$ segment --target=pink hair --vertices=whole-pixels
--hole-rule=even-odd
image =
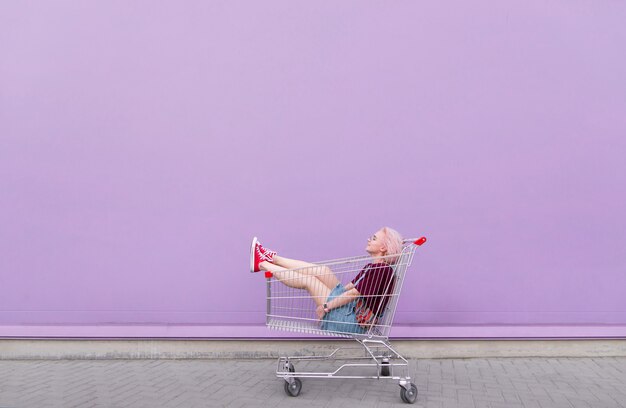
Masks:
[[[385,255],[390,257],[386,259],[386,262],[390,264],[394,264],[397,262],[402,251],[403,241],[403,237],[395,230],[389,227],[384,227],[381,229],[384,233],[384,237],[383,242],[387,250]],[[390,256],[395,255],[397,256]]]

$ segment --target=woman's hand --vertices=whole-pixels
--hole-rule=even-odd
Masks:
[[[317,318],[321,320],[325,314],[324,308],[323,305],[319,305],[316,309]]]

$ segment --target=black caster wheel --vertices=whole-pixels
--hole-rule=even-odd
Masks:
[[[300,393],[302,386],[302,385],[301,381],[297,378],[292,379],[294,380],[291,384],[285,380],[284,389],[286,393],[286,394],[293,397],[297,397]]]
[[[415,403],[417,396],[418,392],[416,387],[415,384],[411,383],[409,389],[407,390],[403,387],[401,386],[400,396],[403,401],[403,402],[411,404]]]
[[[386,377],[390,376],[390,364],[388,359],[383,359],[382,363],[381,361],[380,376],[382,377]]]

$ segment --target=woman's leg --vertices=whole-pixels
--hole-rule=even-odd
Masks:
[[[289,270],[263,260],[258,266],[262,269],[271,272],[279,281],[287,286],[294,288],[307,290],[317,305],[323,305],[326,301],[331,292],[331,289],[327,287],[324,283],[315,276],[303,274],[298,271]]]
[[[276,255],[273,255],[273,264],[289,269],[297,269],[297,272],[305,275],[317,277],[323,284],[331,290],[337,286],[340,282],[331,269],[326,266],[318,265],[298,260],[291,259]]]

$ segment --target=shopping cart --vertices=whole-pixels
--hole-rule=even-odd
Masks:
[[[333,273],[344,286],[363,273],[372,273],[376,279],[369,279],[378,287],[376,293],[348,304],[343,310],[356,312],[360,316],[359,323],[350,323],[329,315],[320,321],[316,314],[316,303],[307,291],[290,287],[277,280],[270,271],[265,273],[267,284],[267,304],[266,325],[271,329],[354,339],[361,345],[356,347],[339,347],[328,356],[287,356],[278,358],[276,377],[284,379],[284,392],[293,397],[299,396],[302,386],[301,378],[328,378],[383,379],[399,381],[401,399],[407,403],[415,403],[417,396],[417,387],[411,381],[407,360],[391,347],[388,339],[407,268],[411,264],[416,248],[426,242],[426,237],[403,240],[402,253],[373,260],[370,256],[351,257],[314,263],[315,267],[291,269],[308,274],[307,278],[316,279],[315,274]],[[329,372],[314,372],[296,371],[295,363],[299,361],[343,361],[350,361]]]

